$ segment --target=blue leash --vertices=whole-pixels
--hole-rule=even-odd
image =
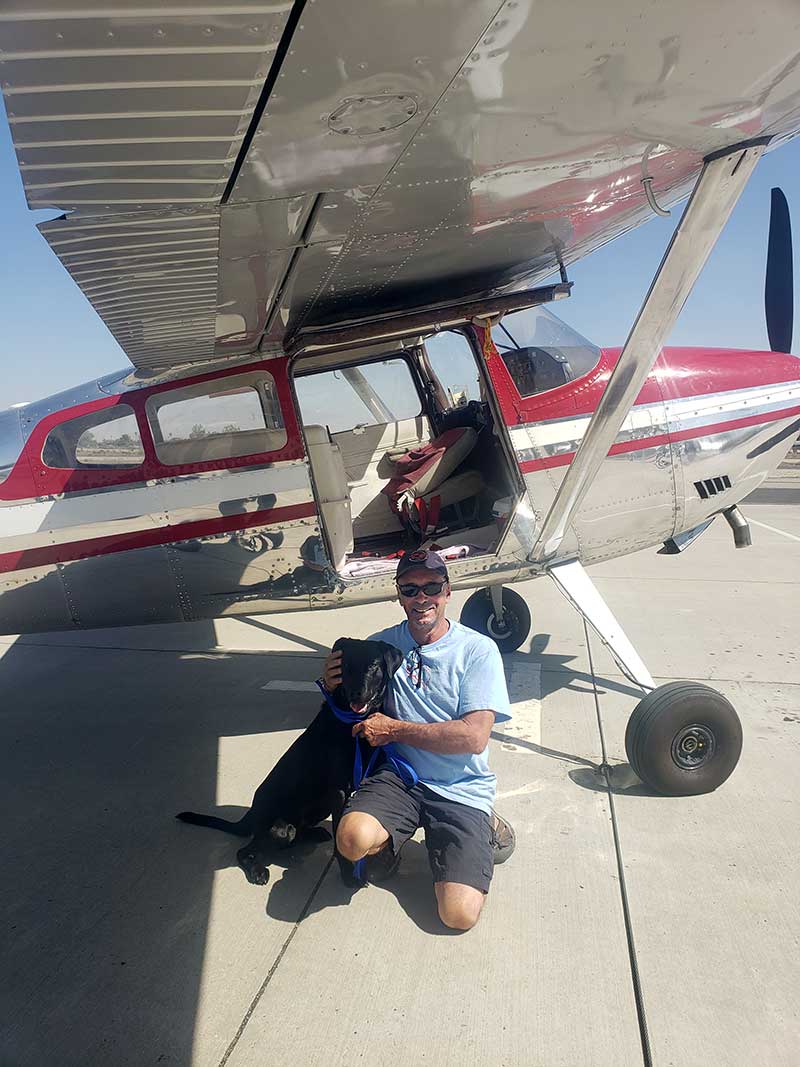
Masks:
[[[353,789],[357,790],[365,779],[373,772],[378,755],[383,752],[386,761],[399,776],[407,788],[411,788],[419,783],[418,775],[410,763],[396,753],[391,743],[373,748],[365,770],[358,737],[354,737],[355,748],[353,774]],[[348,725],[353,725],[364,720],[364,716],[351,711],[339,708],[321,682],[317,679],[316,684],[329,708],[338,720]],[[355,863],[353,871],[355,878],[363,883],[367,882],[364,873],[364,857]]]

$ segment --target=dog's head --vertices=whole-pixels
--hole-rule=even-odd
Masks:
[[[336,691],[335,698],[338,705],[364,715],[379,710],[383,703],[390,680],[402,662],[403,656],[399,650],[385,642],[340,638],[333,646],[333,651],[342,651],[342,684]]]

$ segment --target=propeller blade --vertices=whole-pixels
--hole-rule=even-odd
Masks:
[[[788,204],[782,191],[778,187],[771,190],[771,204],[765,290],[765,310],[770,349],[777,352],[791,352],[793,325],[793,271],[791,226]]]

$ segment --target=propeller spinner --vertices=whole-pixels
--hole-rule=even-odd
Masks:
[[[791,225],[788,204],[781,189],[774,187],[771,191],[771,204],[765,288],[765,311],[770,348],[776,352],[791,353],[793,326],[793,270]]]

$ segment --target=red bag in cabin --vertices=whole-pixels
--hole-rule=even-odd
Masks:
[[[382,492],[387,496],[392,513],[403,512],[399,499],[410,490],[417,490],[412,496],[421,496],[428,491],[428,483],[432,486],[440,483],[431,478],[425,478],[439,462],[448,450],[467,433],[467,428],[458,427],[446,431],[425,445],[411,450],[398,458],[393,463],[397,476],[393,478],[383,487]]]

